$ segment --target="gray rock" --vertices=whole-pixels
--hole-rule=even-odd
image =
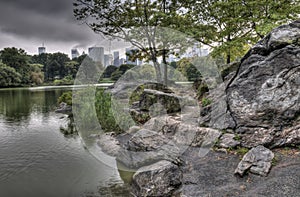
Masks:
[[[119,141],[112,135],[108,133],[106,133],[104,134],[99,136],[99,139],[97,141],[98,146],[101,147],[102,151],[106,153],[111,156],[117,156],[122,148],[120,145]]]
[[[259,145],[274,146],[274,145],[283,146],[288,144],[287,138],[295,144],[300,144],[299,133],[292,134],[293,130],[289,130],[288,128],[300,125],[299,117],[300,105],[299,99],[300,97],[300,45],[299,41],[300,35],[300,21],[296,21],[288,25],[281,26],[275,29],[268,35],[254,46],[243,59],[236,75],[228,86],[226,90],[228,109],[236,124],[237,132],[241,134],[243,146],[252,147]]]
[[[143,151],[141,152],[147,151],[151,151],[159,149],[162,146],[168,142],[167,138],[163,135],[160,133],[153,131],[145,129],[141,129],[131,137],[127,144],[127,150],[134,151]]]
[[[163,160],[154,164],[140,168],[133,176],[133,190],[136,195],[145,197],[152,196],[172,196],[180,187],[182,183],[182,173],[178,166],[168,161]]]
[[[127,167],[136,169],[142,166],[151,164],[160,160],[167,160],[176,163],[180,163],[180,156],[185,152],[188,147],[201,147],[201,155],[205,155],[215,143],[221,134],[218,130],[208,128],[204,128],[182,123],[169,116],[158,117],[153,118],[143,126],[143,128],[135,132],[117,136],[105,135],[101,136],[97,143],[102,149],[103,151],[112,156],[116,157],[116,159]]]
[[[284,196],[288,196],[292,197],[299,196],[300,188],[299,189],[300,181],[300,163],[299,150],[297,155],[282,154],[279,152],[275,152],[277,160],[277,164],[273,166],[268,176],[260,176],[250,173],[242,177],[234,175],[234,172],[240,160],[239,156],[237,155],[211,151],[204,157],[199,156],[199,148],[195,147],[192,147],[186,151],[183,156],[184,163],[181,167],[183,174],[183,184],[181,196],[192,197],[201,197],[210,196],[215,197],[222,196],[239,197],[244,196],[250,197],[255,196],[259,197]]]
[[[235,138],[235,134],[232,134],[226,133],[222,135],[219,142],[218,146],[222,148],[233,148],[241,144],[240,143],[240,142],[234,139]]]
[[[274,153],[268,149],[263,146],[258,146],[254,148],[253,148],[247,153],[244,156],[242,160],[238,165],[238,166],[235,171],[235,174],[239,174],[239,175],[243,176],[245,172],[249,170],[250,172],[263,176],[267,176],[271,168],[271,164],[272,160],[274,157]]]
[[[68,105],[67,103],[61,102],[59,105],[59,109],[58,107],[55,111],[56,113],[60,113],[70,115],[72,112],[72,106]]]
[[[209,106],[204,107],[201,111],[199,119],[199,123],[201,126],[205,126],[218,129],[228,129],[228,128],[232,129],[236,127],[236,124],[230,113],[228,109],[227,101],[227,97],[225,89],[226,87],[224,82],[217,87],[218,88],[212,89],[211,88],[208,98],[213,101],[211,105]]]
[[[168,113],[170,113],[179,112],[181,108],[180,101],[181,97],[179,97],[176,95],[172,93],[166,93],[161,91],[149,89],[144,89],[143,93],[142,93],[138,108],[143,111],[148,111],[151,106],[156,103],[161,103],[159,104],[163,105],[167,112]]]

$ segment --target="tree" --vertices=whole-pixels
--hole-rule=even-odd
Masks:
[[[119,69],[117,68],[119,67],[117,67],[113,65],[110,65],[106,67],[104,73],[103,71],[103,76],[101,77],[106,78],[110,78],[113,72]]]
[[[184,58],[177,62],[178,68],[177,66],[177,70],[180,72],[190,81],[192,81],[199,80],[201,77],[201,73],[197,69],[191,62],[191,60],[187,58]]]
[[[54,78],[58,76],[59,72],[58,74],[58,71],[61,66],[55,59],[54,60],[50,60],[52,61],[48,64],[47,75],[49,80],[54,80]]]
[[[21,83],[24,84],[29,84],[30,82],[30,74],[29,57],[23,49],[18,49],[13,47],[11,48],[5,48],[1,51],[0,52],[0,58],[4,64],[15,69],[15,71],[21,74]]]
[[[84,55],[81,55],[78,57],[73,58],[73,62],[74,61],[78,62],[79,65],[81,65],[83,61],[87,56],[87,54],[82,54]]]
[[[16,86],[20,85],[21,81],[21,75],[13,68],[6,65],[2,63],[0,63],[0,87],[7,87]]]
[[[50,62],[55,62],[56,65],[51,69],[55,69],[55,76],[57,76],[61,79],[65,77],[68,73],[67,72],[66,66],[66,62],[70,62],[69,56],[63,53],[58,52],[50,55]]]
[[[26,53],[23,49],[18,49],[14,47],[10,48],[4,48],[4,49],[0,51],[0,58],[4,64],[17,70],[21,67],[28,64],[29,58]]]
[[[206,0],[202,1],[190,1],[184,5],[185,9],[189,10],[190,27],[185,29],[199,41],[204,44],[208,45],[213,48],[213,56],[223,56],[228,63],[245,54],[249,47],[267,34],[272,29],[281,24],[286,23],[299,17],[300,11],[300,5],[297,0],[275,0],[277,1],[263,0],[258,1],[256,0]]]
[[[42,72],[43,66],[44,65],[38,64],[30,64],[30,82],[36,85],[41,85],[44,81],[44,73]]]
[[[69,61],[65,63],[66,74],[67,76],[71,76],[73,80],[75,78],[79,68],[80,64],[76,61],[74,61],[74,59],[71,61]]]
[[[123,64],[118,67],[117,68],[114,72],[111,73],[111,78],[113,81],[117,81],[122,75],[135,66],[136,65],[128,64]]]
[[[43,65],[42,72],[44,73],[44,77],[46,81],[49,81],[49,72],[48,74],[50,59],[50,55],[52,54],[47,53],[43,53],[38,55],[33,55],[31,58],[31,64],[39,64]]]
[[[167,63],[166,58],[172,52],[173,46],[177,46],[178,42],[178,39],[185,39],[184,37],[172,36],[166,36],[167,31],[164,27],[176,28],[181,24],[183,24],[184,17],[178,13],[180,12],[180,1],[174,0],[129,0],[125,1],[119,0],[106,1],[86,0],[76,0],[74,11],[74,14],[77,20],[83,21],[94,31],[109,37],[121,39],[129,42],[139,50],[132,54],[133,58],[147,59],[152,61],[156,72],[156,77],[158,82],[162,82],[163,71],[158,61],[158,57],[162,56],[164,67],[164,75],[165,73],[164,83],[167,83],[166,75],[167,71],[166,66]],[[182,45],[179,49],[185,49]]]

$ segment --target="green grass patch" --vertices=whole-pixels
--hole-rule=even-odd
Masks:
[[[210,105],[212,102],[212,100],[208,98],[204,97],[203,99],[202,97],[201,103],[203,107]]]

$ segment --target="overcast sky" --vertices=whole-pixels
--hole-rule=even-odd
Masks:
[[[80,22],[76,21],[73,15],[73,6],[72,4],[74,0],[0,0],[0,49],[7,47],[15,47],[24,49],[29,54],[37,54],[37,48],[44,43],[47,52],[51,53],[59,51],[68,54],[70,57],[70,50],[73,48],[77,48],[81,54],[83,50],[87,51],[87,48],[91,46],[105,46],[108,51],[108,42],[99,35],[96,34],[85,25],[80,24]],[[112,46],[112,50],[117,50],[119,46]]]

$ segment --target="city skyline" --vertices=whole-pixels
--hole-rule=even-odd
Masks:
[[[76,48],[82,53],[83,49],[86,53],[88,47],[102,45],[106,46],[108,40],[95,33],[85,25],[79,23],[73,16],[73,0],[54,0],[50,1],[44,0],[37,1],[33,0],[29,0],[25,1],[21,0],[8,1],[0,0],[0,50],[10,47],[21,48],[25,50],[30,55],[38,54],[38,47],[42,47],[43,42],[49,53],[61,52],[67,54],[71,57],[71,49]],[[117,44],[112,46],[112,50],[116,49],[123,44]]]

